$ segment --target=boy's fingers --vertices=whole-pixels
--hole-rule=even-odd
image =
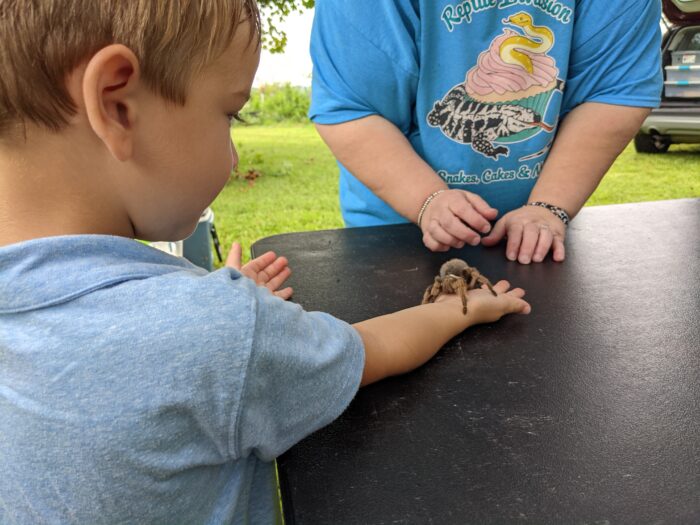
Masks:
[[[291,298],[293,294],[293,289],[290,287],[286,287],[288,288],[274,292],[274,295],[281,298],[285,300],[287,300]]]
[[[514,297],[521,298],[525,295],[525,291],[521,288],[513,288],[506,293]]]
[[[278,258],[258,270],[256,281],[259,284],[266,284],[286,269],[288,269],[288,261],[284,258]]]
[[[504,293],[508,291],[510,287],[510,283],[506,280],[500,280],[502,281],[498,281],[495,285],[493,285],[494,290],[498,293]]]
[[[277,257],[266,269],[267,273],[272,276],[277,274],[286,268],[288,268],[288,260],[284,257]]]
[[[507,302],[505,305],[506,314],[514,314],[520,313],[525,314],[530,313],[531,309],[530,304],[521,297],[519,297],[509,292],[502,297],[507,298]]]
[[[265,285],[268,289],[274,292],[278,288],[282,285],[291,274],[291,270],[287,267],[270,278]]]
[[[264,270],[274,261],[276,256],[274,252],[270,251],[252,260],[244,266],[249,269],[255,273],[258,273]]]
[[[525,301],[521,299],[516,302],[516,307],[513,311],[513,313],[517,313],[528,314],[531,312],[531,308],[530,304]]]
[[[242,250],[241,246],[238,242],[234,242],[228,255],[226,260],[225,267],[233,268],[237,270],[241,270],[241,260]]]

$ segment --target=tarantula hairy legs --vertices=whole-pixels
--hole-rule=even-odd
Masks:
[[[427,287],[421,304],[433,303],[441,293],[453,294],[459,294],[462,302],[462,311],[465,316],[467,313],[467,291],[486,285],[493,295],[497,295],[490,281],[485,277],[475,268],[470,266],[464,261],[460,259],[451,259],[443,264],[440,269],[439,273],[435,278],[433,284]]]

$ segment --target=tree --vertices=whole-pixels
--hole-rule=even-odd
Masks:
[[[279,53],[283,52],[287,42],[287,36],[285,32],[280,29],[281,24],[290,13],[303,11],[314,7],[315,0],[258,0],[263,20],[263,46],[272,53]]]

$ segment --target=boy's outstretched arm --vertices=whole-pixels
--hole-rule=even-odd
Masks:
[[[365,347],[365,364],[361,387],[387,377],[408,372],[422,365],[435,355],[440,348],[452,338],[467,328],[477,324],[496,321],[506,314],[513,313],[529,314],[531,307],[522,297],[526,294],[521,288],[510,289],[510,284],[506,281],[500,281],[493,287],[498,294],[495,298],[487,288],[468,291],[468,311],[466,316],[462,312],[462,304],[458,295],[441,295],[435,303],[422,305],[364,321],[353,325],[360,334]]]

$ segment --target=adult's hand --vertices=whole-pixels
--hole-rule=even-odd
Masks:
[[[540,201],[554,204],[566,210],[572,220],[592,193],[617,156],[632,139],[650,110],[646,108],[622,106],[591,102],[587,102],[576,107],[561,121],[557,135],[539,178],[528,198],[528,202]],[[563,261],[565,257],[564,243],[566,228],[562,221],[546,209],[535,206],[524,206],[503,216],[495,225],[490,235],[482,239],[482,245],[489,246],[498,243],[505,235],[508,239],[506,249],[506,258],[525,264],[542,261],[551,249],[554,261]]]
[[[485,200],[476,194],[461,190],[454,189],[444,191],[435,196],[429,203],[422,216],[420,226],[423,233],[423,241],[426,247],[433,251],[446,251],[451,248],[462,248],[466,243],[475,246],[481,242],[480,233],[486,234],[492,229],[489,221],[494,220],[498,213],[496,209],[489,206]]]
[[[526,205],[510,212],[505,215],[497,222],[489,235],[481,240],[483,246],[492,246],[498,243],[503,237],[507,237],[506,252],[506,257],[512,261],[518,260],[521,264],[528,264],[532,262],[542,262],[551,249],[553,260],[559,262],[563,261],[565,257],[565,244],[566,226],[562,221],[549,211],[540,207]]]

